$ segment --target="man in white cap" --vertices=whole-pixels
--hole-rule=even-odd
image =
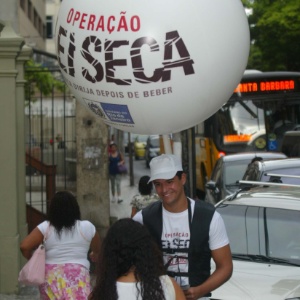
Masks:
[[[228,280],[231,276],[233,267],[229,242],[223,220],[218,212],[216,212],[214,206],[203,201],[196,201],[187,197],[184,190],[184,186],[186,182],[186,175],[183,171],[181,160],[177,155],[163,154],[152,159],[150,163],[151,177],[149,181],[153,182],[157,193],[161,200],[150,205],[135,215],[133,219],[145,225],[153,236],[163,252],[164,260],[169,275],[175,278],[184,291],[186,298],[190,300],[202,299],[209,299],[212,291],[220,286]],[[211,257],[216,265],[215,271],[211,275],[210,268]]]

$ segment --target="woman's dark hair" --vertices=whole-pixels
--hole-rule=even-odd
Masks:
[[[81,220],[80,209],[78,203],[74,195],[67,191],[60,191],[55,194],[51,200],[49,209],[48,214],[48,219],[51,225],[54,226],[57,233],[60,238],[62,229],[66,229],[71,231],[77,220]]]
[[[110,148],[114,146],[117,148],[118,148],[116,143],[115,142],[111,142],[109,146]]]
[[[140,194],[143,195],[150,195],[152,191],[153,185],[152,187],[152,182],[148,183],[148,182],[150,179],[150,177],[146,175],[147,176],[142,176],[139,181],[139,185],[138,188]]]
[[[145,226],[128,218],[119,220],[110,227],[103,242],[98,264],[96,284],[92,294],[92,300],[117,300],[118,296],[116,284],[117,279],[123,275],[126,275],[129,271],[133,271],[137,282],[136,286],[138,291],[137,300],[140,294],[143,300],[161,300],[165,299],[164,294],[159,276],[165,274],[162,255],[157,245],[152,238],[150,234]]]

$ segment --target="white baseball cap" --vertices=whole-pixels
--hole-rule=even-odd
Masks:
[[[156,157],[151,160],[150,165],[151,176],[149,182],[150,182],[157,179],[170,179],[174,177],[178,171],[183,171],[181,160],[178,156],[171,154],[163,154],[161,155]]]

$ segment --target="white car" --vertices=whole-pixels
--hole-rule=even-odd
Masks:
[[[212,292],[211,299],[234,300],[293,300],[300,299],[300,187],[274,186],[268,186],[264,186],[253,188],[247,191],[239,191],[216,204],[217,211],[222,215],[230,241],[234,267],[232,276],[228,282]]]

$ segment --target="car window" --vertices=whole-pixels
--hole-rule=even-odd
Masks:
[[[281,152],[285,153],[288,157],[299,157],[300,155],[300,136],[299,132],[293,132],[286,132],[283,138],[282,147]]]
[[[300,232],[299,227],[300,211],[275,208],[255,207],[244,205],[227,205],[221,204],[217,209],[224,221],[230,243],[231,250],[233,254],[247,254],[260,255],[283,259],[300,261]]]
[[[158,138],[157,139],[155,138],[156,139],[151,139],[150,142],[151,147],[155,148],[159,148],[160,146],[160,142]]]
[[[217,208],[217,210],[221,215],[224,221],[226,229],[230,243],[231,251],[234,253],[240,253],[242,254],[247,253],[247,232],[245,224],[245,217],[247,206],[227,205],[222,205]]]
[[[239,160],[241,161],[231,162],[226,164],[226,167],[224,171],[225,179],[224,178],[225,184],[225,185],[236,184],[236,182],[242,179],[245,172],[250,161],[251,160]]]
[[[300,234],[299,225],[300,215],[300,211],[290,210],[271,208],[267,208],[265,214],[265,223],[266,235],[268,243],[266,250],[266,254],[272,257],[282,258],[287,259],[300,259]]]
[[[139,143],[143,142],[146,142],[148,137],[147,135],[138,135],[135,140],[137,142],[141,142]]]

